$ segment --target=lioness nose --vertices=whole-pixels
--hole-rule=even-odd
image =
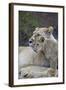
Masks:
[[[32,43],[32,40],[29,40],[29,43]]]

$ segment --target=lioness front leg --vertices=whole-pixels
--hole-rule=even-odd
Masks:
[[[22,68],[21,67],[20,72],[19,79],[24,78],[33,78],[46,77],[50,77],[54,76],[52,69],[53,68],[49,68],[38,66],[27,66]]]

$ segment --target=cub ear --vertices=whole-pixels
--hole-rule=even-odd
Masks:
[[[51,25],[49,28],[48,26],[48,32],[51,33],[52,33],[54,29]]]

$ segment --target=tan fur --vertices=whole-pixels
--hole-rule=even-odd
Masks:
[[[21,72],[21,76],[20,74],[19,78],[23,78],[25,73],[25,76],[30,78],[31,77],[49,76],[56,76],[58,75],[57,71],[58,59],[58,44],[56,40],[53,36],[52,34],[53,30],[53,27],[51,26],[47,28],[47,27],[40,28],[38,26],[33,33],[32,37],[28,40],[33,40],[32,43],[28,44],[32,47],[26,47],[22,49],[24,50],[18,50],[20,51],[19,56],[19,63],[18,61],[19,65],[19,72]],[[39,73],[41,75],[38,75],[38,74],[39,70],[43,73]],[[50,68],[44,66],[47,66],[50,65]],[[29,67],[30,69],[27,68]],[[36,69],[37,67],[38,69]],[[33,76],[32,74],[33,72]],[[43,68],[45,69],[42,69]]]

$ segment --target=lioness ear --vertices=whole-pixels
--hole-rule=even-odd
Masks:
[[[48,28],[48,32],[51,33],[53,32],[53,27],[51,26],[49,27]]]
[[[40,29],[38,28],[40,27],[36,27],[36,30]]]
[[[48,27],[46,31],[45,30],[45,34],[47,35],[48,38],[52,33],[53,31],[53,27],[51,26],[49,27]]]

